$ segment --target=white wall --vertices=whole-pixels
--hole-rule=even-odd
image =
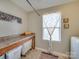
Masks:
[[[41,10],[39,10],[39,11],[41,15],[44,14],[54,12],[59,12],[57,11],[61,12],[62,16],[62,20],[64,17],[68,17],[69,19],[70,28],[68,29],[64,29],[63,27],[63,23],[60,25],[62,25],[61,34],[61,41],[59,42],[53,42],[53,50],[59,52],[64,53],[68,53],[69,51],[69,42],[72,35],[79,35],[79,26],[78,28],[79,24],[79,1],[75,2],[74,2],[67,4],[58,6],[45,9]],[[36,34],[36,47],[43,48],[43,49],[47,49],[48,46],[48,42],[43,40],[42,37],[42,17],[41,16],[37,16],[34,12],[30,12],[29,15],[29,31],[35,32]]]
[[[10,35],[15,34],[21,33],[25,31],[27,31],[27,16],[26,12],[14,4],[9,0],[0,0],[0,11],[13,15],[18,17],[22,18],[22,24],[17,24],[19,23],[13,22],[14,23],[2,21],[0,19],[0,36]]]

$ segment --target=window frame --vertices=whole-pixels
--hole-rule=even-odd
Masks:
[[[62,24],[61,19],[62,21],[61,17],[61,13],[59,12],[55,12],[51,13],[48,14],[51,14],[56,13],[60,13],[60,27],[56,27],[59,28],[59,40],[50,40],[53,41],[57,41],[55,42],[60,41],[61,41],[61,25],[62,27],[61,22]],[[43,14],[42,17],[42,39],[46,41],[50,41],[47,39],[43,39],[43,34],[44,36],[43,32],[45,28],[44,26],[43,28],[43,16],[45,15],[49,15],[47,14]],[[55,27],[50,27],[53,28]],[[47,26],[46,28],[48,28]]]

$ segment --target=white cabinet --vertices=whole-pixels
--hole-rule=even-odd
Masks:
[[[0,59],[5,59],[5,56],[3,54],[1,57],[0,55]]]
[[[21,59],[21,52],[22,46],[20,46],[16,48],[7,52],[6,55],[6,59]]]
[[[72,37],[71,40],[71,59],[79,59],[79,37]]]
[[[32,44],[32,39],[23,44],[22,51],[22,55],[25,55],[30,48],[31,50]]]

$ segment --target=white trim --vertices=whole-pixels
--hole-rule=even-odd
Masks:
[[[69,59],[69,55],[62,53],[54,51],[55,52],[50,52],[53,54],[60,57],[59,59],[62,57],[65,59]],[[40,51],[49,52],[45,49],[36,47],[35,49],[42,50]]]
[[[40,48],[36,47],[35,49],[40,50],[45,52],[49,52],[47,50]]]

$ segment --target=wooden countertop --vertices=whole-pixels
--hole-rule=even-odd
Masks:
[[[35,35],[27,35],[25,36],[20,36],[12,38],[11,38],[7,40],[0,41],[0,56],[4,54],[10,50],[11,50],[23,44],[27,41],[32,39],[34,36]]]

